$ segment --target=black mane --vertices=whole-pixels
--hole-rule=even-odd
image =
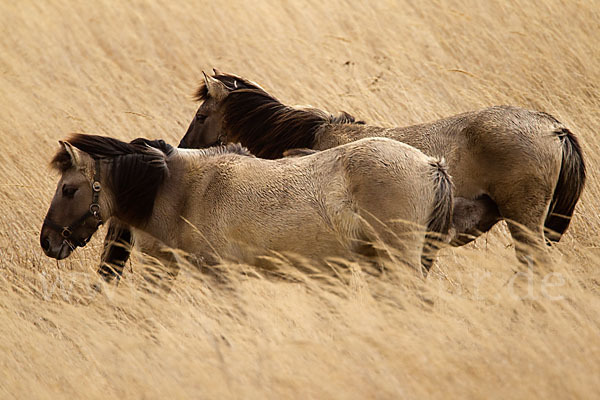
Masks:
[[[264,158],[280,158],[285,150],[296,148],[313,148],[317,131],[325,124],[345,124],[349,123],[364,124],[364,121],[356,121],[354,117],[344,111],[335,116],[314,108],[297,108],[285,105],[257,85],[240,77],[224,74],[219,74],[212,77],[223,83],[230,92],[221,104],[223,112],[223,129],[229,134],[228,141],[239,142],[248,148],[256,156]],[[209,95],[206,85],[202,84],[196,92],[196,100],[206,100]]]
[[[168,175],[167,157],[174,151],[173,147],[161,140],[151,140],[139,138],[128,143],[112,138],[102,136],[77,134],[68,139],[68,143],[96,159],[104,160],[108,165],[107,185],[114,194],[116,201],[116,214],[119,218],[136,223],[140,223],[147,219],[152,213],[156,195],[164,180]],[[51,162],[52,166],[62,172],[73,167],[70,156],[65,149],[61,148],[56,154]]]

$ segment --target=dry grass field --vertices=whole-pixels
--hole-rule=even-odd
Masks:
[[[494,1],[458,0],[420,1],[225,1],[221,2],[161,1],[22,1],[0,1],[0,398],[299,398],[387,399],[456,398],[595,398],[600,392],[600,263],[599,237],[600,95],[600,5],[596,0]],[[370,123],[388,126],[417,123],[495,104],[510,104],[549,112],[565,124],[581,139],[588,166],[588,183],[566,237],[550,251],[554,262],[528,274],[516,261],[513,245],[503,223],[465,248],[444,250],[426,281],[399,267],[380,278],[365,276],[356,265],[340,275],[311,276],[280,263],[281,279],[273,279],[246,265],[223,265],[229,284],[219,285],[187,267],[167,297],[145,292],[139,261],[132,260],[119,287],[104,285],[102,292],[92,290],[104,232],[60,263],[46,257],[39,246],[39,231],[58,177],[47,165],[60,140],[74,132],[101,134],[129,140],[141,136],[179,142],[197,106],[191,98],[203,71],[214,67],[252,79],[287,104],[308,104],[332,111],[345,110]]]

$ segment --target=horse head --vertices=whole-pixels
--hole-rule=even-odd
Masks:
[[[195,99],[202,102],[192,120],[186,133],[179,144],[179,148],[204,148],[227,143],[227,139],[222,130],[222,122],[223,118],[221,106],[223,102],[232,91],[242,87],[244,81],[231,75],[223,75],[215,70],[215,74],[210,76],[203,72],[203,82],[195,94]]]
[[[95,160],[88,154],[74,147],[68,142],[60,142],[61,148],[52,161],[52,165],[61,172],[61,177],[58,183],[57,188],[42,226],[40,237],[40,244],[46,255],[59,260],[68,257],[75,248],[85,246],[91,237],[102,223],[103,212],[100,200],[102,185],[100,179],[101,165],[99,160]]]
[[[128,143],[109,137],[79,134],[74,136],[67,142],[61,142],[61,147],[50,164],[62,174],[43,224],[40,237],[40,243],[47,256],[58,259],[65,259],[77,247],[84,247],[100,225],[114,215],[126,224],[136,227],[143,225],[152,213],[157,192],[168,173],[167,158],[174,151],[171,146],[160,140],[136,139]]]
[[[203,82],[195,93],[195,100],[201,102],[200,106],[192,120],[186,133],[179,144],[179,148],[205,148],[237,141],[236,137],[229,137],[225,123],[227,118],[225,109],[231,99],[231,93],[244,94],[258,94],[270,97],[259,85],[244,78],[231,74],[221,73],[215,69],[212,77],[203,72]]]

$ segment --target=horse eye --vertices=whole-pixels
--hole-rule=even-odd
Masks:
[[[196,121],[200,123],[202,123],[206,120],[207,116],[206,115],[198,114],[196,116]]]
[[[62,192],[63,196],[69,198],[73,198],[75,194],[78,189],[75,187],[68,187],[65,185],[63,185]]]

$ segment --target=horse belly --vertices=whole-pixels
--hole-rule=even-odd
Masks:
[[[286,220],[283,224],[270,220],[266,225],[263,220],[258,223],[252,223],[237,227],[234,231],[230,232],[228,243],[228,255],[232,258],[251,263],[258,257],[275,253],[292,253],[307,259],[321,260],[327,257],[348,257],[350,254],[342,239],[328,226],[320,218],[312,218],[300,218],[295,221]]]

